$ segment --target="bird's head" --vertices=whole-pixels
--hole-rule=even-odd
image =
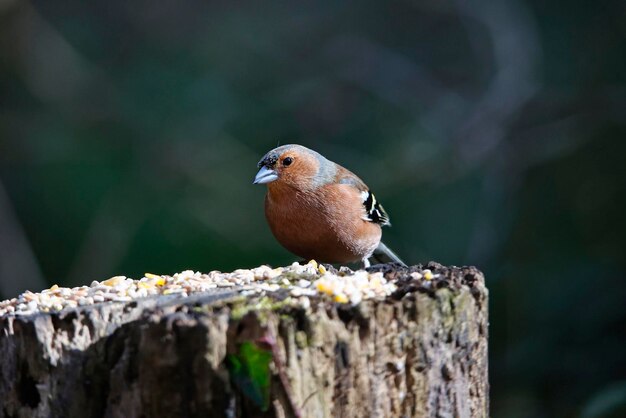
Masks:
[[[303,189],[317,186],[329,176],[329,167],[334,170],[334,164],[327,160],[318,153],[303,146],[292,144],[281,146],[270,151],[260,160],[258,164],[259,170],[254,180],[254,184],[271,184],[270,187],[276,185],[287,185],[299,189]]]

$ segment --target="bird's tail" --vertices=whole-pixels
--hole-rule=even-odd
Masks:
[[[380,263],[394,262],[406,267],[407,266],[399,257],[399,256],[390,249],[381,241],[378,246],[374,251],[372,257]]]

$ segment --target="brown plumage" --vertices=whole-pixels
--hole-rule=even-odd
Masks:
[[[378,249],[394,261],[403,262],[381,243],[381,226],[389,224],[388,216],[363,181],[352,172],[325,158],[318,153],[300,145],[285,145],[269,151],[258,164],[260,169],[255,179],[254,184],[267,184],[268,189],[265,200],[265,214],[271,230],[278,241],[291,252],[301,257],[329,263],[346,263],[360,261],[369,266],[368,258]]]

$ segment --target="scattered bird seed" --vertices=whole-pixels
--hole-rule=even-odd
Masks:
[[[140,279],[134,280],[125,276],[115,276],[101,282],[93,281],[90,286],[68,288],[55,285],[38,293],[26,291],[17,297],[0,302],[0,315],[29,315],[41,312],[48,312],[91,305],[104,302],[127,302],[135,299],[159,295],[175,295],[182,298],[194,293],[210,291],[214,289],[225,288],[238,291],[243,295],[270,293],[283,289],[287,290],[292,297],[299,298],[300,302],[310,306],[308,298],[326,294],[334,302],[357,304],[366,299],[383,298],[397,290],[394,282],[386,280],[381,272],[369,273],[363,270],[353,271],[347,268],[341,269],[335,274],[313,260],[306,264],[294,263],[290,266],[274,268],[265,265],[251,269],[239,269],[229,273],[213,271],[206,274],[187,270],[170,276],[147,273]],[[414,279],[432,280],[436,275],[425,269],[422,274],[412,273]]]

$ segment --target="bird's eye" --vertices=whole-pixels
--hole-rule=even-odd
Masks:
[[[282,162],[283,166],[289,166],[293,161],[294,160],[290,157],[285,157]]]

